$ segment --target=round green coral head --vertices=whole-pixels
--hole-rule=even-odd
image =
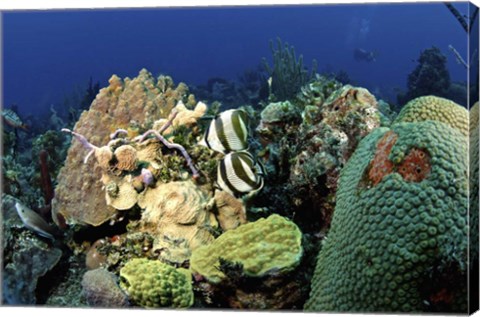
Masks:
[[[381,128],[375,130],[363,139],[341,173],[337,195],[337,202],[330,230],[318,258],[312,283],[310,297],[304,307],[307,311],[398,312],[415,312],[428,311],[441,299],[454,310],[462,311],[467,307],[454,306],[467,298],[466,289],[467,250],[468,246],[467,225],[468,186],[467,173],[467,138],[460,132],[443,123],[434,121],[394,124],[391,129]],[[456,289],[448,288],[441,294],[442,288],[436,284],[435,276],[442,276],[441,272],[446,272],[449,280],[454,279]]]
[[[187,270],[175,268],[159,261],[144,259],[131,259],[120,271],[120,287],[125,290],[128,295],[129,299],[133,304],[148,308],[168,307],[181,308],[189,307],[193,304],[194,296],[192,286],[191,274]]]
[[[225,232],[212,243],[194,250],[190,260],[191,270],[204,276],[209,282],[216,283],[220,282],[225,276],[219,269],[220,265],[220,257],[230,262],[243,264],[243,273],[257,277],[272,273],[281,273],[293,270],[300,261],[303,251],[301,244],[302,234],[298,227],[292,222],[281,216],[275,214],[266,218],[262,218],[254,222],[242,225],[236,229]]]
[[[394,123],[403,122],[417,122],[429,120],[442,122],[460,131],[465,135],[468,135],[469,125],[469,114],[467,109],[450,100],[444,98],[433,96],[424,96],[413,99],[402,108]]]

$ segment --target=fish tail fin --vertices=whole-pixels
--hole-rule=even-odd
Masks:
[[[206,142],[204,135],[199,142],[197,144],[201,146],[208,147],[207,143]]]

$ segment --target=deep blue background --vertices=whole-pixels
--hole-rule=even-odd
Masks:
[[[308,66],[313,58],[318,61],[318,70],[347,71],[350,78],[377,93],[391,94],[396,86],[405,89],[407,76],[413,69],[421,51],[436,45],[448,58],[448,67],[453,81],[465,81],[467,76],[465,69],[457,63],[448,48],[450,43],[465,57],[467,50],[467,35],[457,21],[442,3],[368,4],[298,6],[162,9],[4,12],[3,23],[4,107],[16,102],[22,114],[48,110],[51,103],[61,107],[62,99],[76,87],[86,87],[90,77],[106,86],[111,75],[135,77],[141,68],[146,68],[154,74],[164,73],[172,76],[175,82],[204,83],[210,78],[216,76],[232,79],[261,63],[262,57],[272,58],[268,40],[278,37],[294,46],[298,55],[302,53]],[[353,58],[353,50],[358,47],[378,52],[377,63],[358,63]],[[468,3],[455,3],[456,7],[463,13],[468,14]]]

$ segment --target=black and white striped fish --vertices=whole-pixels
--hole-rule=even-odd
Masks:
[[[209,125],[203,138],[199,143],[199,144],[221,153],[228,153],[234,151],[241,151],[248,148],[247,137],[248,139],[248,118],[245,111],[238,109],[231,109],[221,113],[214,118]]]
[[[265,171],[263,165],[259,162],[254,160],[253,156],[244,150],[239,152],[233,152],[228,154],[219,162],[217,170],[217,185],[223,190],[237,197],[250,193],[255,193],[263,188]]]

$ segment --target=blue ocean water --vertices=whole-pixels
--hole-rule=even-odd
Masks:
[[[183,81],[188,84],[200,84],[215,76],[233,80],[245,71],[260,66],[263,57],[272,60],[269,41],[278,37],[294,46],[298,55],[302,54],[308,68],[314,58],[318,63],[318,71],[346,71],[352,80],[383,98],[395,100],[396,90],[406,90],[407,76],[414,68],[422,50],[435,46],[448,58],[447,65],[452,81],[466,81],[467,73],[447,47],[452,44],[462,56],[466,56],[468,39],[464,30],[443,3],[411,3],[407,4],[368,4],[229,7],[163,8],[92,10],[19,11],[2,13],[4,84],[3,107],[18,104],[18,111],[27,115],[49,112],[50,104],[61,108],[62,100],[78,87],[86,87],[90,78],[104,87],[111,75],[135,77],[143,67],[155,74],[163,73],[172,76],[175,82]],[[376,62],[357,62],[352,53],[357,48],[376,52]],[[468,3],[455,3],[456,8],[463,14],[468,15]]]

